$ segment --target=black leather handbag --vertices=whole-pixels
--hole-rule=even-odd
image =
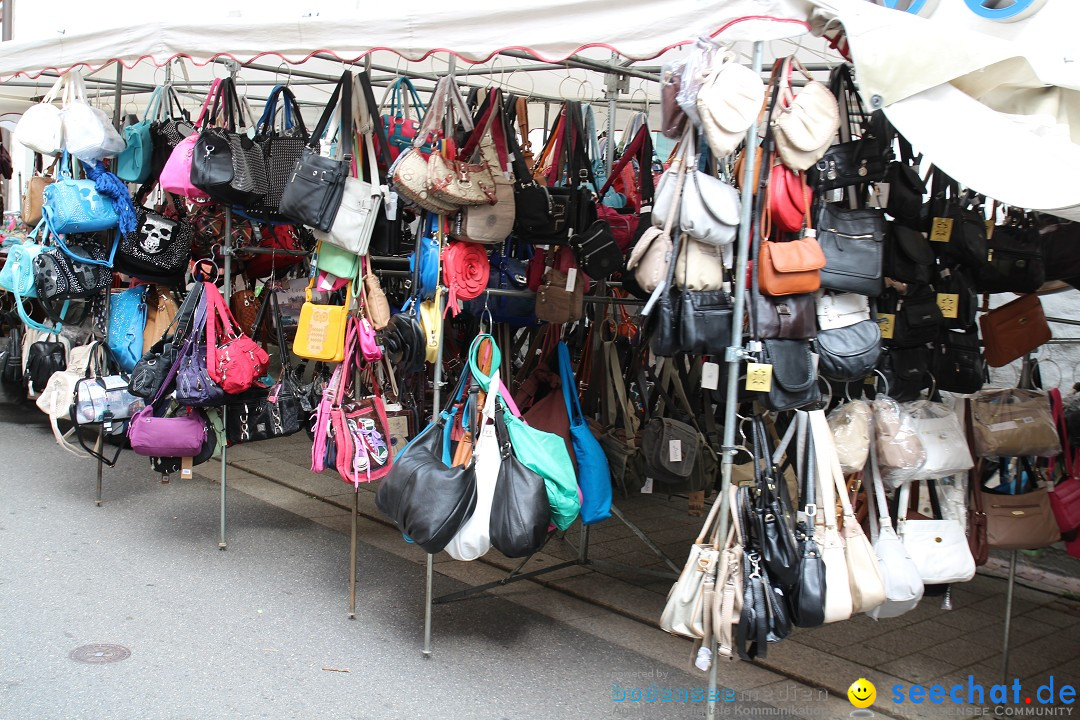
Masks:
[[[66,246],[70,254],[59,247],[51,247],[38,254],[33,260],[33,271],[35,287],[39,301],[57,301],[92,298],[110,287],[112,282],[112,268],[75,260],[72,256],[89,259],[100,262],[111,259],[107,250],[89,236],[68,236]],[[50,319],[57,320],[54,313],[50,312]],[[48,302],[44,302],[47,311],[51,312]]]
[[[983,354],[977,330],[973,329],[967,332],[942,331],[937,342],[932,350],[931,371],[939,390],[965,394],[977,392],[989,379],[987,362]]]
[[[174,195],[172,202],[177,212],[177,219],[168,218],[156,211],[140,206],[136,208],[137,222],[136,229],[122,237],[117,248],[114,266],[117,271],[147,282],[175,286],[181,282],[188,265],[195,236],[195,229],[186,219],[186,211]]]
[[[926,186],[917,170],[911,145],[902,135],[898,135],[898,142],[901,154],[901,160],[890,163],[885,173],[884,182],[888,183],[889,191],[886,203],[886,210],[896,223],[919,230],[923,226],[922,219],[923,200],[926,193]]]
[[[300,158],[296,163],[282,193],[279,211],[283,216],[324,232],[331,228],[341,205],[346,180],[351,171],[353,126],[352,117],[352,72],[346,71],[341,76]],[[340,158],[322,157],[319,152],[319,143],[336,108],[340,104],[341,111]]]
[[[817,216],[817,238],[826,259],[826,266],[821,269],[821,286],[828,289],[861,294],[873,297],[880,295],[884,287],[882,274],[884,242],[886,227],[882,211],[870,208],[847,210],[830,203],[822,203]]]
[[[775,339],[763,339],[762,362],[772,365],[772,380],[769,392],[762,397],[762,402],[769,410],[778,411],[800,408],[820,401],[820,394],[809,341],[803,340]]]
[[[449,415],[445,410],[397,455],[388,474],[383,478],[376,494],[376,507],[393,520],[401,532],[427,552],[433,554],[442,551],[475,509],[477,499],[475,465],[449,467],[443,463],[444,432]],[[451,403],[459,396],[462,388],[459,381],[459,389],[450,395]],[[463,373],[462,382],[467,379],[469,373]]]
[[[280,380],[270,388],[254,390],[229,398],[225,427],[227,440],[231,445],[293,435],[301,429],[301,405],[300,392],[294,381],[295,375],[282,329],[283,323],[275,291],[269,287],[263,292],[270,293],[262,302],[250,332],[254,334],[264,321],[268,305],[272,308],[278,346],[282,356]]]
[[[942,268],[934,282],[934,287],[938,296],[946,296],[947,302],[941,304],[943,316],[943,326],[950,329],[967,330],[975,326],[978,303],[974,283],[968,270],[960,265],[952,268]],[[949,313],[944,312],[946,308],[950,309]]]
[[[791,621],[785,604],[783,591],[774,583],[764,562],[761,551],[752,536],[744,548],[742,561],[743,565],[743,603],[740,617],[736,630],[736,648],[741,658],[747,660],[766,657],[768,644],[778,642],[786,637],[791,632]],[[743,527],[752,527],[749,488],[741,488],[738,494]]]
[[[929,242],[922,232],[906,226],[893,223],[889,227],[885,243],[883,276],[902,283],[929,284],[932,280],[935,258],[934,252]]]
[[[835,67],[830,76],[830,87],[842,110],[841,120],[847,119],[848,131],[840,138],[845,141],[831,146],[820,160],[807,171],[808,180],[817,193],[883,180],[892,156],[892,138],[895,132],[881,110],[869,114],[865,111],[859,95],[854,86],[849,65],[842,64]],[[859,137],[853,140],[846,140],[851,137]]]
[[[849,326],[819,331],[816,342],[819,358],[818,372],[829,380],[844,382],[857,381],[871,374],[877,365],[881,350],[881,335],[879,323],[873,319],[866,319]]]
[[[893,347],[911,347],[932,342],[936,339],[944,318],[937,301],[936,293],[928,286],[912,287],[906,295],[902,295],[891,289],[884,294],[879,305],[879,311],[894,314],[893,336],[883,342]]]
[[[580,232],[571,236],[570,242],[579,265],[589,277],[596,280],[606,278],[623,267],[624,261],[623,254],[616,243],[609,224],[603,220],[597,220]]]
[[[678,289],[673,286],[675,262],[669,262],[665,283],[643,323],[644,332],[649,339],[649,346],[654,355],[660,357],[671,357],[681,350],[680,313],[681,307]],[[683,241],[682,233],[678,233],[674,241],[672,258],[677,258]]]
[[[546,540],[551,519],[551,513],[544,479],[519,461],[512,451],[512,447],[501,407],[497,407],[495,414],[496,435],[501,451],[501,461],[491,506],[489,533],[492,546],[509,558],[526,557],[540,549]]]
[[[755,486],[753,492],[752,518],[761,549],[763,561],[771,577],[783,588],[789,588],[797,579],[800,557],[794,534],[795,514],[792,510],[786,483],[783,478],[778,476],[779,470],[772,462],[773,451],[765,425],[759,414],[753,418]]]
[[[821,549],[814,537],[814,513],[807,511],[796,526],[796,537],[800,558],[796,580],[790,587],[786,596],[792,623],[799,627],[816,627],[824,624],[824,614],[826,583],[826,572]],[[802,505],[808,510],[815,508],[816,476],[816,456],[812,434],[806,431],[803,436],[803,450],[797,454],[798,474],[802,481]]]
[[[888,395],[899,402],[906,402],[916,400],[924,389],[930,386],[930,368],[931,350],[927,345],[906,348],[892,347],[883,348],[877,368],[884,378]]]
[[[980,293],[996,293],[1000,292],[1033,293],[1041,287],[1046,278],[1046,268],[1043,260],[1041,239],[1037,228],[1026,218],[1022,218],[1012,224],[996,226],[987,242],[988,248],[985,262],[975,269],[975,290]]]
[[[225,125],[204,128],[200,133],[192,155],[191,172],[191,184],[202,190],[220,203],[245,207],[258,204],[267,193],[268,179],[265,161],[262,150],[247,133],[239,99],[232,78],[226,78],[221,81],[214,103],[211,117],[217,117],[220,106]]]
[[[149,400],[156,396],[161,385],[167,380],[170,370],[177,360],[183,343],[191,329],[193,318],[203,291],[203,283],[195,283],[188,293],[162,338],[146,350],[134,367],[130,376],[128,388],[132,394]],[[162,395],[170,392],[170,388],[165,388]]]
[[[961,192],[957,183],[935,169],[932,182],[932,194],[926,226],[930,233],[933,248],[943,263],[947,265],[962,265],[974,269],[981,267],[986,261],[988,250],[986,227],[983,209],[967,191]],[[945,241],[934,241],[947,235],[941,220],[952,221]]]
[[[809,339],[816,336],[817,330],[814,295],[809,294],[775,297],[765,296],[755,291],[752,295],[752,306],[756,330],[755,337],[761,338]]]
[[[44,341],[38,341],[31,344],[28,350],[25,371],[25,379],[37,393],[43,391],[53,373],[63,371],[66,367],[66,357],[64,344],[60,342]]]
[[[695,291],[683,289],[677,292],[679,297],[679,345],[682,352],[703,355],[723,355],[731,340],[733,313],[733,304],[729,293],[722,291]]]
[[[21,331],[19,325],[13,325],[7,337],[3,339],[0,351],[0,380],[3,384],[11,386],[20,384],[23,378],[22,365]]]

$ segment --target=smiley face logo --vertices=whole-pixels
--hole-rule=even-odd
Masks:
[[[847,694],[850,702],[857,708],[864,709],[872,705],[876,698],[876,689],[874,685],[865,678],[860,678],[849,687]]]

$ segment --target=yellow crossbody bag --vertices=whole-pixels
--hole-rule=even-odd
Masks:
[[[312,277],[305,291],[305,301],[301,309],[293,350],[297,356],[313,360],[329,362],[341,362],[344,358],[346,325],[353,296],[351,282],[347,284],[346,301],[344,305],[326,305],[312,303],[312,290],[316,279]]]

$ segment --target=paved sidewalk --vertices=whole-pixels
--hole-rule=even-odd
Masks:
[[[942,610],[940,598],[926,598],[917,609],[900,618],[875,621],[865,616],[813,630],[797,629],[787,641],[770,648],[767,658],[756,663],[734,663],[722,669],[722,683],[737,690],[760,688],[766,671],[778,686],[794,679],[797,688],[810,692],[827,689],[838,717],[846,717],[852,709],[845,699],[848,686],[863,675],[882,688],[914,683],[951,685],[973,675],[975,681],[989,685],[1002,681],[1001,657],[1006,581],[981,573],[972,582],[953,588],[953,610]],[[491,591],[502,597],[529,596],[538,609],[579,599],[655,628],[672,580],[634,573],[633,567],[662,570],[663,562],[615,518],[590,528],[589,558],[621,562],[632,567],[622,570],[570,567]],[[294,512],[324,512],[327,506],[341,508],[332,525],[347,533],[352,490],[334,474],[314,475],[307,468],[308,443],[303,434],[281,441],[239,447],[229,450],[230,486],[256,495],[280,497]],[[1058,681],[1080,682],[1080,602],[1017,584],[1015,592],[1009,674],[1033,689],[1053,675]],[[685,498],[642,497],[616,498],[616,504],[681,567],[702,518],[687,517]],[[374,487],[363,486],[358,496],[364,520],[362,536],[365,541],[422,563],[425,555],[403,541],[374,506]],[[443,553],[436,556],[436,573],[475,585],[500,580],[516,563],[492,551],[481,562],[458,563]],[[565,541],[553,541],[532,559],[524,571],[549,567],[577,557],[578,529],[569,530]],[[675,666],[685,667],[691,644],[654,629],[644,636],[642,646],[672,647],[664,656]],[[888,694],[879,690],[878,710],[896,716],[933,716],[937,707],[887,704]],[[622,621],[617,615],[592,613],[576,622],[582,627],[599,628]],[[199,469],[208,477],[218,478],[221,465],[211,462]],[[440,616],[445,606],[436,606],[435,643],[438,648]],[[535,594],[536,583],[558,591]]]

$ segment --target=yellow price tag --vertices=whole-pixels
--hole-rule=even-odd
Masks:
[[[772,367],[770,364],[752,363],[748,363],[747,370],[746,391],[769,392],[771,388]]]
[[[932,227],[929,240],[933,242],[941,242],[946,243],[950,241],[953,224],[953,218],[945,218],[933,217]]]
[[[995,223],[993,219],[988,219],[985,221],[986,229],[986,235],[988,240],[992,239],[995,227]]]
[[[945,293],[937,293],[937,303],[945,318],[954,319],[958,317],[958,312],[959,294]]]
[[[881,337],[884,339],[893,339],[895,321],[895,315],[888,313],[879,313],[878,320],[881,332]]]

